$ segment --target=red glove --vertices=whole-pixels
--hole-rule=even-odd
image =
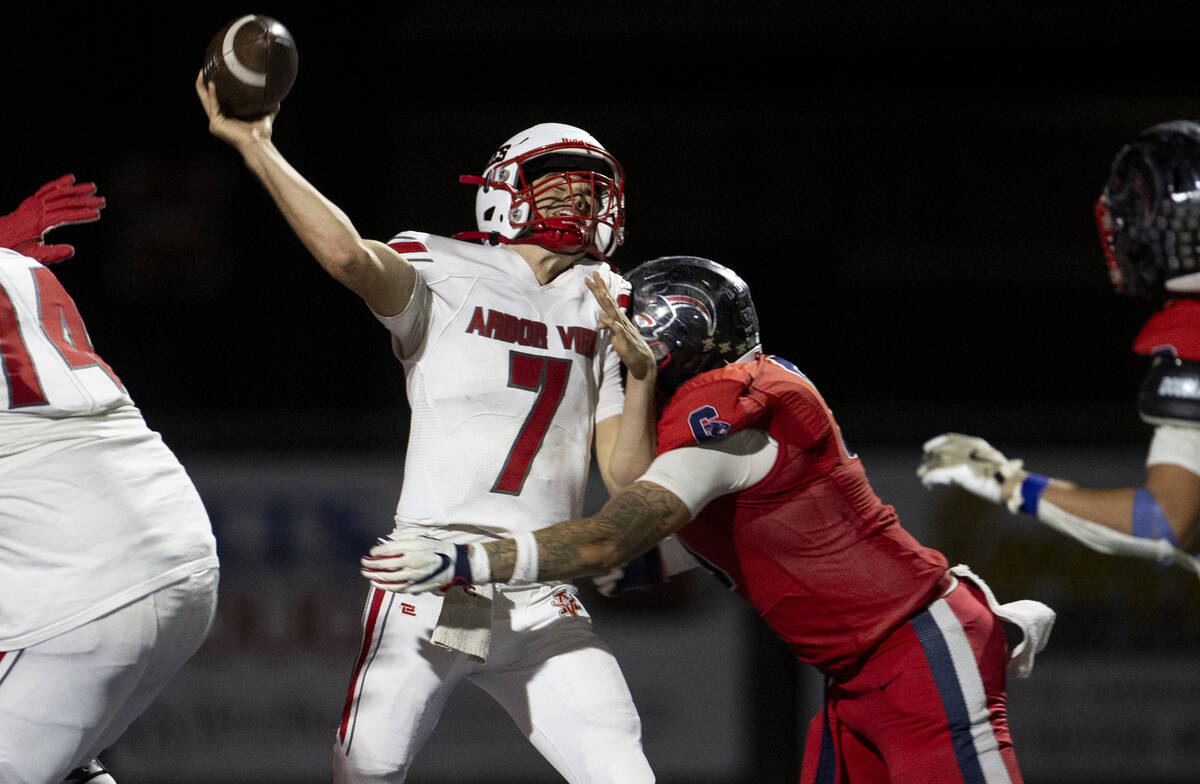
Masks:
[[[68,244],[46,245],[43,240],[45,233],[59,226],[97,221],[106,199],[94,195],[97,187],[93,182],[75,184],[74,175],[68,174],[40,187],[33,195],[22,202],[15,211],[0,218],[0,247],[10,248],[48,265],[70,258],[74,255],[74,247]]]

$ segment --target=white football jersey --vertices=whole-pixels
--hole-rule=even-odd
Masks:
[[[619,414],[624,406],[619,361],[606,332],[595,329],[601,310],[583,279],[598,270],[616,301],[625,302],[630,285],[605,264],[579,264],[542,286],[524,259],[511,251],[420,233],[403,233],[389,243],[416,267],[419,281],[403,313],[379,318],[393,335],[393,347],[405,370],[411,421],[403,484],[396,517],[398,524],[478,526],[500,533],[534,530],[581,513],[595,422]]]
[[[5,383],[0,385],[0,410],[52,417],[89,415],[112,409],[132,402],[124,387],[110,367],[95,353],[85,327],[73,301],[63,288],[52,271],[37,261],[8,249],[0,248],[0,367]]]
[[[215,542],[205,508],[189,477],[157,433],[150,430],[112,371],[93,350],[75,305],[49,269],[34,260],[0,248],[0,355],[5,381],[0,406],[0,651],[19,650],[81,625],[167,585],[218,565]]]

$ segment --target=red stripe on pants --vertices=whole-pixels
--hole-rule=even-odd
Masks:
[[[376,625],[378,621],[380,609],[385,596],[385,591],[375,588],[372,593],[369,603],[369,607],[364,622],[364,629],[361,649],[352,673],[338,734],[340,742],[344,742],[353,710],[358,683],[366,664],[374,640]]]

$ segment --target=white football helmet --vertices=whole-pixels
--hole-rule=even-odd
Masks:
[[[460,182],[478,185],[476,200],[477,232],[463,232],[454,236],[460,239],[480,239],[491,245],[522,243],[537,244],[560,253],[584,253],[604,261],[624,241],[624,172],[619,162],[592,136],[578,127],[557,123],[542,123],[520,132],[501,145],[485,167],[482,176],[462,175]],[[536,201],[554,199],[550,191],[565,186],[569,193],[581,191],[592,194],[590,199],[555,200],[556,214],[542,215]],[[538,181],[551,172],[561,176]],[[570,202],[570,214],[564,214],[565,202]]]

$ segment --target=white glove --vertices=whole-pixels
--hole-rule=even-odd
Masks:
[[[1008,480],[1023,469],[1023,461],[1009,459],[983,439],[956,433],[945,433],[927,441],[923,446],[922,461],[916,473],[926,488],[941,485],[956,485],[993,503],[1006,506],[1014,514],[1019,508],[1022,498],[1019,492],[1010,492],[1010,497],[1005,498],[1004,487]]]
[[[384,537],[360,561],[360,573],[379,588],[397,593],[414,594],[437,590],[443,592],[459,583],[469,590],[476,582],[490,582],[490,563],[482,545],[453,544],[428,537],[394,540]]]
[[[603,575],[599,575],[592,578],[593,584],[598,593],[605,597],[612,598],[616,596],[620,590],[619,584],[625,573],[624,567],[618,567]]]

